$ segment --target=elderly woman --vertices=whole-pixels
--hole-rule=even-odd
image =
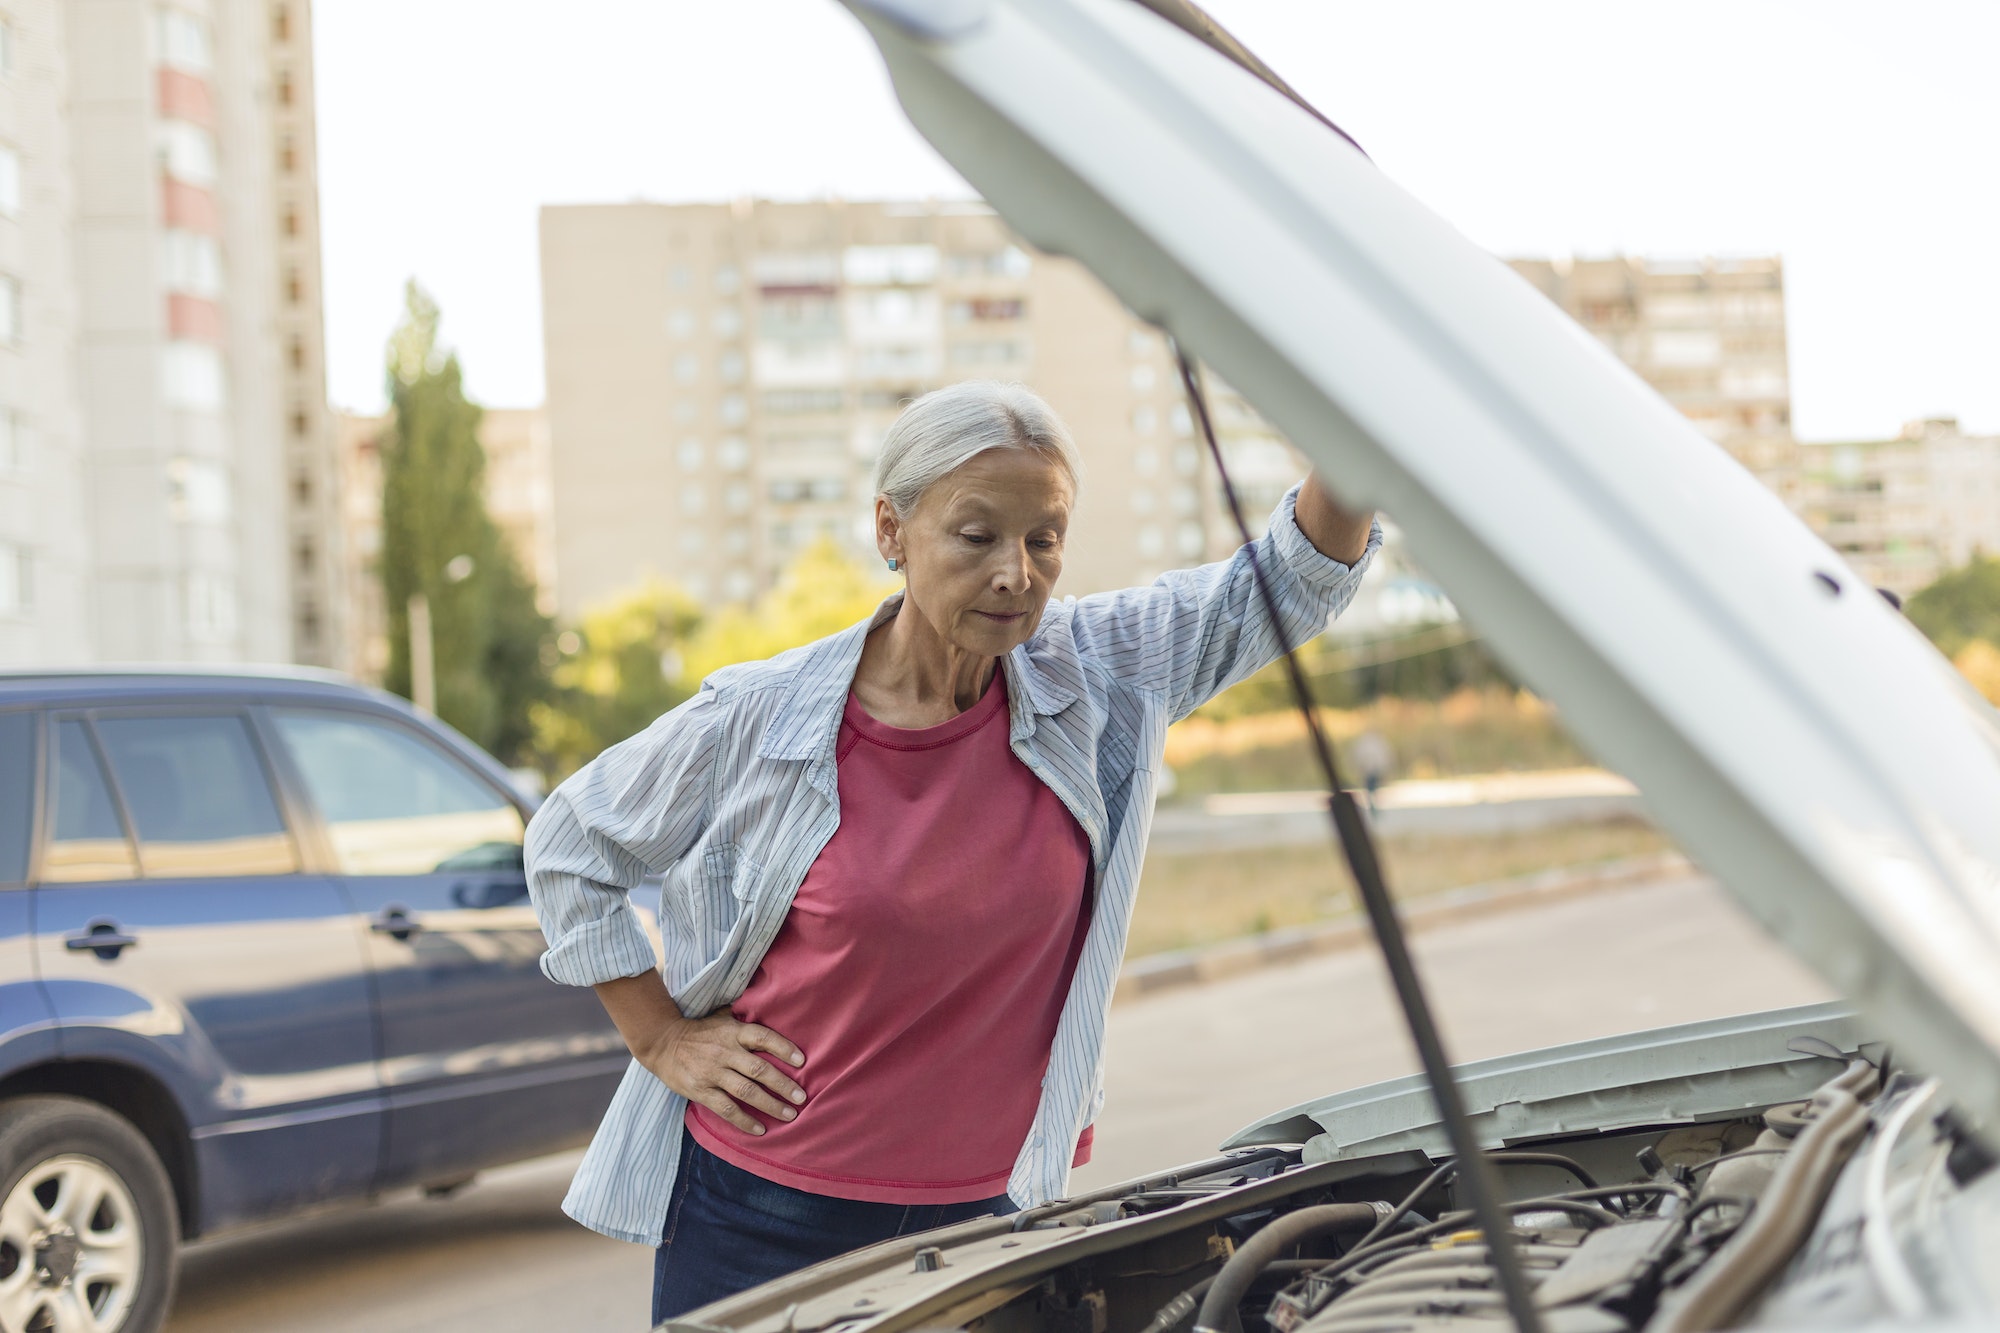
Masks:
[[[608,1235],[655,1245],[655,1321],[861,1245],[953,1221],[1038,1205],[1065,1194],[1069,1169],[1087,1159],[1100,1093],[1102,1039],[1145,845],[1167,725],[1276,658],[1281,645],[1252,581],[1253,556],[1268,579],[1291,643],[1314,637],[1349,599],[1380,534],[1310,477],[1281,501],[1262,540],[1223,563],[1168,573],[1148,587],[1052,603],[1081,472],[1068,431],[1044,402],[1020,385],[965,383],[917,399],[888,432],[877,466],[877,549],[907,585],[862,624],[772,659],[719,670],[694,697],[560,785],[534,820],[527,839],[531,890],[550,946],[541,965],[559,983],[594,986],[635,1058],[564,1204],[577,1220]],[[662,875],[663,970],[627,896],[649,875]]]

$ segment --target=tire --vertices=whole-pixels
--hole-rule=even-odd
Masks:
[[[128,1121],[92,1102],[67,1096],[33,1095],[0,1101],[0,1327],[11,1333],[155,1333],[164,1322],[173,1297],[178,1240],[175,1198],[170,1180],[149,1143]]]

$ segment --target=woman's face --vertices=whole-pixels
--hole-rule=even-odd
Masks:
[[[1036,450],[986,449],[925,490],[908,517],[899,520],[885,497],[876,501],[878,545],[883,557],[897,559],[907,581],[906,606],[917,611],[953,647],[973,655],[998,658],[1025,641],[1034,633],[1061,569],[1066,528],[1075,495],[1063,470]]]

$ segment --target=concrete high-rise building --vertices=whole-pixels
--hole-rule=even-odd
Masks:
[[[2000,555],[2000,436],[1967,436],[1952,418],[1935,418],[1909,423],[1896,439],[1802,445],[1798,509],[1805,519],[1867,581],[1906,596],[1979,554]]]
[[[241,661],[315,657],[330,614],[321,556],[330,537],[312,180],[309,18],[304,0],[92,0],[87,4],[25,1],[0,18],[0,662],[23,664],[125,660]]]
[[[742,202],[736,204],[563,206],[542,211],[541,248],[559,611],[565,620],[654,574],[711,603],[743,603],[768,588],[799,550],[822,536],[873,562],[871,468],[884,431],[907,401],[930,388],[972,377],[1024,381],[1044,395],[1072,427],[1088,468],[1065,564],[1062,591],[1080,593],[1142,581],[1236,544],[1218,521],[1206,463],[1194,440],[1165,342],[1074,262],[1035,253],[980,203]],[[1260,521],[1270,499],[1262,427],[1240,432]]]
[[[1697,426],[1788,500],[1796,477],[1796,449],[1792,434],[1782,260],[1775,257],[1674,260],[1621,256],[1595,259],[1515,259],[1510,264],[1620,358]]]
[[[379,683],[389,663],[388,622],[380,572],[383,483],[381,445],[388,417],[337,412],[333,420],[338,468],[340,551],[345,564],[338,578],[346,597],[341,620],[350,639],[342,649],[350,670],[365,679]],[[556,580],[549,437],[546,414],[540,409],[484,409],[478,436],[485,456],[485,504],[520,566],[536,587],[538,607],[546,614],[554,613]]]
[[[268,95],[275,165],[269,215],[276,220],[277,333],[282,360],[284,458],[288,484],[287,523],[290,535],[292,658],[302,663],[352,670],[341,613],[347,597],[333,425],[327,403],[317,180],[310,0],[284,0],[266,6],[270,80]]]

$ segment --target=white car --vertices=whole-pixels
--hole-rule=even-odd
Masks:
[[[847,0],[879,45],[912,121],[1014,227],[1040,247],[1080,258],[1126,302],[1224,375],[1354,498],[1394,514],[1416,555],[1521,677],[1557,703],[1583,743],[1639,784],[1656,819],[1846,1002],[1601,1040],[1459,1067],[1466,1127],[1490,1153],[1532,1319],[1554,1333],[1729,1328],[2000,1325],[2000,936],[2000,732],[1993,713],[1922,638],[1772,496],[1530,287],[1426,210],[1177,0]],[[1060,1333],[1355,1333],[1504,1327],[1511,1316],[1424,1079],[1410,1077],[1275,1114],[1231,1138],[1216,1159],[1049,1206],[868,1248],[700,1310],[672,1327],[803,1333],[953,1328]]]

